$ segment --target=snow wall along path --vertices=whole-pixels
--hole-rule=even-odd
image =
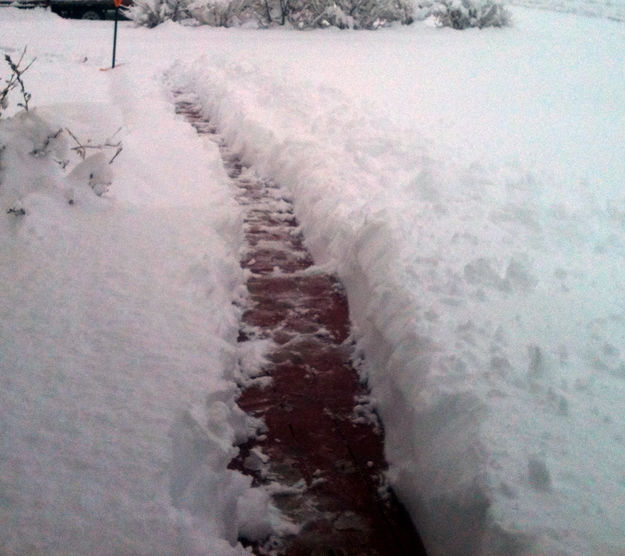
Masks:
[[[323,144],[314,143],[308,130],[297,128],[302,122],[296,114],[286,113],[287,127],[273,126],[254,111],[257,107],[254,89],[267,101],[273,96],[282,108],[292,101],[284,90],[278,91],[266,85],[262,73],[248,65],[201,60],[189,67],[180,66],[169,74],[170,81],[198,92],[203,107],[244,162],[291,188],[296,200],[296,209],[313,254],[320,263],[336,269],[346,286],[354,325],[360,348],[366,355],[366,370],[374,401],[385,425],[391,480],[423,534],[426,548],[434,547],[432,554],[478,554],[487,547],[513,554],[516,541],[489,521],[489,501],[485,485],[480,482],[481,464],[479,429],[480,402],[470,394],[456,394],[440,397],[434,404],[428,402],[427,379],[429,353],[437,347],[419,334],[414,320],[417,306],[412,292],[406,290],[397,248],[402,229],[394,224],[397,215],[388,212],[372,213],[361,169],[333,141],[331,130],[356,123],[355,138],[360,132],[371,133],[379,121],[361,121],[338,100],[330,121],[320,122],[329,139]]]

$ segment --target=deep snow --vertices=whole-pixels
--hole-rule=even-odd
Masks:
[[[623,254],[625,147],[625,27],[604,19],[513,8],[513,28],[458,32],[422,24],[370,33],[225,30],[165,25],[151,31],[122,24],[116,71],[100,72],[110,61],[111,22],[66,21],[40,11],[0,10],[0,49],[14,54],[26,44],[38,60],[25,77],[33,93],[34,116],[98,142],[118,130],[125,149],[114,163],[111,190],[100,198],[75,185],[76,204],[67,205],[68,178],[50,156],[36,164],[6,148],[0,161],[1,213],[20,195],[27,216],[2,215],[0,352],[1,356],[0,547],[9,554],[33,548],[46,553],[242,553],[234,544],[239,530],[281,526],[263,495],[249,489],[246,479],[225,469],[234,442],[251,426],[233,407],[237,366],[235,306],[243,278],[237,263],[242,224],[214,145],[200,140],[174,112],[166,92],[173,87],[193,88],[227,140],[257,170],[289,187],[312,252],[345,280],[373,399],[386,425],[390,479],[409,508],[432,554],[622,554],[625,550],[625,450]],[[0,144],[16,120],[0,125]]]

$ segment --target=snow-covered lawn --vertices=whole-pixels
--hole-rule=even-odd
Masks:
[[[236,300],[241,294],[241,217],[214,145],[201,139],[175,114],[167,91],[183,87],[194,90],[225,137],[258,172],[277,179],[290,191],[313,254],[345,280],[372,396],[386,426],[389,478],[414,518],[431,554],[623,554],[625,550],[625,254],[625,26],[617,21],[514,7],[512,28],[457,31],[418,24],[373,32],[228,30],[164,25],[152,30],[120,25],[117,69],[99,72],[110,63],[112,22],[65,21],[42,11],[0,10],[0,52],[16,57],[24,45],[37,60],[24,78],[33,95],[30,114],[0,120],[0,315],[0,554],[243,554],[236,534],[281,522],[243,476],[225,468],[248,425],[233,405],[238,362]],[[47,157],[31,157],[34,133],[66,127],[97,144],[116,133],[125,148],[111,166],[114,183],[101,198],[67,175],[79,162],[67,132],[55,140]],[[20,199],[27,215],[5,214]],[[64,171],[53,159],[70,159]]]

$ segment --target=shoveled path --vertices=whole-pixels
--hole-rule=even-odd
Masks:
[[[247,169],[224,142],[190,95],[178,91],[176,95],[176,108],[201,134],[210,135],[220,147],[225,168],[238,188],[237,201],[246,208],[245,227],[246,250],[240,265],[250,271],[247,283],[250,297],[242,319],[239,342],[268,338],[274,343],[259,374],[271,378],[253,382],[242,390],[238,403],[247,413],[264,420],[267,431],[240,447],[240,455],[230,466],[252,476],[256,484],[265,485],[272,494],[274,504],[294,523],[301,527],[298,534],[267,538],[261,543],[249,543],[256,554],[283,554],[291,556],[417,556],[425,554],[418,536],[407,514],[384,482],[383,432],[374,415],[367,407],[367,389],[360,381],[351,361],[352,349],[347,302],[343,287],[336,277],[317,268],[305,247],[290,201],[276,184],[260,179]]]

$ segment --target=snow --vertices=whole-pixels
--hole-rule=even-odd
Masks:
[[[581,14],[587,16],[598,17],[610,19],[617,21],[625,21],[625,2],[622,0],[610,0],[606,1],[598,0],[513,0],[512,4],[548,10],[552,10],[567,13]]]
[[[256,171],[282,183],[294,197],[296,211],[317,262],[336,270],[346,284],[355,332],[375,406],[384,421],[390,481],[415,520],[430,554],[622,554],[625,550],[625,408],[624,199],[625,151],[625,26],[612,20],[620,3],[558,3],[545,0],[541,7],[584,13],[594,6],[595,18],[512,6],[513,27],[459,32],[420,24],[371,32],[195,29],[169,24],[150,30],[120,24],[117,69],[101,72],[110,62],[111,22],[68,21],[42,11],[0,10],[0,50],[15,55],[25,46],[37,60],[24,78],[33,95],[31,112],[0,120],[1,281],[0,316],[0,551],[78,554],[244,554],[236,538],[290,528],[271,507],[267,493],[250,487],[249,480],[226,467],[239,442],[257,426],[234,407],[237,387],[267,347],[259,343],[238,352],[236,306],[245,276],[236,262],[241,246],[241,217],[215,147],[174,114],[169,89],[192,89],[227,141]],[[42,158],[28,156],[38,136],[61,128],[99,145],[115,134],[124,150],[110,167],[100,156],[82,173],[71,138],[64,132]],[[88,183],[94,169],[112,173],[99,181],[111,186],[98,198]],[[26,215],[3,214],[19,202]],[[71,160],[64,171],[55,160]]]

